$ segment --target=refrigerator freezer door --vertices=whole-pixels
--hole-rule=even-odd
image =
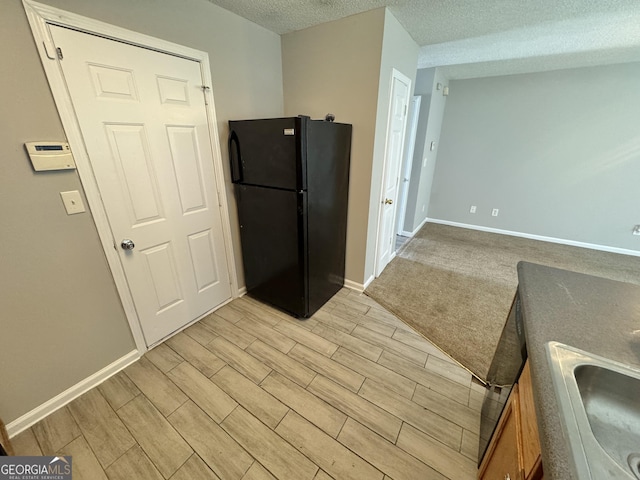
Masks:
[[[306,265],[306,202],[306,193],[237,184],[236,188],[245,278],[248,293],[258,299],[274,305],[299,317],[305,317],[308,311]]]
[[[291,190],[306,190],[306,160],[304,156],[306,117],[292,117],[287,118],[234,121],[229,122],[230,131],[229,144],[232,178],[233,183],[261,186]]]

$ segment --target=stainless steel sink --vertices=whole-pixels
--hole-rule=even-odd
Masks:
[[[640,370],[625,365],[557,342],[549,342],[546,347],[551,369],[554,387],[561,411],[561,424],[570,447],[572,466],[575,478],[581,480],[625,479],[640,480]]]

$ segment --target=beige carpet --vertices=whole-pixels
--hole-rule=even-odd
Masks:
[[[479,378],[485,380],[505,321],[517,287],[517,263],[522,260],[633,283],[640,284],[640,257],[629,256],[459,228],[437,224],[427,224],[402,248],[380,276],[367,288],[366,293],[432,342]]]

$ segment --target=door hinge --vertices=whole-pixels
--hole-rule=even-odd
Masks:
[[[404,106],[404,114],[406,117],[407,113],[407,110],[408,108],[406,104]]]
[[[219,207],[222,207],[222,204],[220,196],[220,192],[218,191],[215,193],[217,194],[218,202]]]
[[[205,105],[208,105],[207,96],[207,91],[211,91],[211,87],[204,85],[201,86],[203,92]]]
[[[59,47],[54,47],[55,53],[56,56],[51,56],[48,51],[47,44],[43,41],[43,46],[46,56],[50,59],[55,61],[56,57],[61,60],[63,59],[63,53],[61,48]]]

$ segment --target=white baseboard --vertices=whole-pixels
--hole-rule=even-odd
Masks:
[[[129,365],[138,360],[141,356],[137,350],[134,350],[99,371],[88,377],[51,399],[10,423],[6,426],[9,437],[13,437],[72,401],[91,389],[97,386]]]
[[[416,235],[421,228],[428,222],[426,221],[432,221],[431,219],[427,218],[425,218],[412,232],[406,231],[403,230],[402,235],[403,236],[411,238]],[[438,222],[433,222],[436,223]]]
[[[372,283],[375,278],[374,274],[373,276],[372,274],[365,282],[363,286],[363,290],[362,291],[366,290],[367,287]]]
[[[242,286],[244,287],[241,287],[237,290],[235,298],[241,297],[247,294],[247,290],[246,286]]]
[[[640,251],[589,243],[557,238],[500,229],[456,222],[431,218],[427,218],[428,222],[475,230],[512,236],[536,240],[565,245],[591,249],[608,252],[636,256],[640,256]]]

